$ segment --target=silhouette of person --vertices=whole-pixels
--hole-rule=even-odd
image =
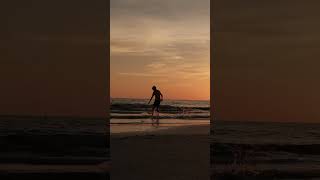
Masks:
[[[157,123],[159,123],[159,109],[161,101],[163,101],[163,96],[161,92],[155,87],[157,86],[154,86],[152,87],[153,93],[148,103],[149,105],[150,103],[154,96],[155,98],[154,103],[152,109],[152,122],[154,117],[154,112],[156,109],[157,113]]]

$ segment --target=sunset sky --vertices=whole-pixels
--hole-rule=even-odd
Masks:
[[[1,91],[0,96],[0,115],[35,115],[40,116],[44,115],[65,116],[95,116],[104,117],[106,113],[105,97],[108,93],[107,84],[107,61],[106,34],[108,30],[106,23],[106,15],[108,8],[106,0],[92,0],[89,4],[87,0],[71,0],[65,1],[47,0],[45,1],[41,0],[25,1],[21,0],[19,1],[4,1],[0,7],[1,16],[0,17],[3,26],[0,30],[0,57],[1,61],[0,72]]]
[[[239,120],[320,122],[320,70],[320,13],[319,9],[320,1],[312,0],[305,2],[298,0],[240,0],[214,0],[212,5],[213,35],[211,42],[215,43],[212,55],[212,99],[215,103],[217,118],[227,120]],[[87,1],[83,0],[57,1],[34,0],[32,3],[7,1],[0,7],[5,28],[0,29],[1,87],[0,114],[28,114],[79,115],[84,116],[105,114],[105,97],[108,93],[107,86],[107,38],[106,1],[102,0]],[[210,53],[210,11],[209,0],[111,0],[111,97],[149,98],[152,92],[151,87],[156,84],[164,95],[164,99],[210,99],[210,75],[209,71]]]
[[[260,1],[250,0],[215,0],[213,5],[212,12],[214,37],[212,38],[215,48],[213,55],[213,101],[215,102],[217,119],[231,120],[268,121],[277,121],[320,122],[320,69],[320,13],[319,8],[320,2],[316,0],[301,1],[297,0],[264,0]]]
[[[151,86],[157,85],[167,99],[195,99],[208,100],[210,95],[210,19],[210,11],[209,0],[200,0],[198,1],[190,0],[111,0],[111,73],[111,97],[148,98],[152,94]]]

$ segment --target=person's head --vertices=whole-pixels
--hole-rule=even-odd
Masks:
[[[156,86],[153,86],[152,89],[154,92],[156,90]]]

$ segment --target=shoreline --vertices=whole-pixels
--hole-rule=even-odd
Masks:
[[[150,134],[159,135],[177,135],[181,134],[186,135],[198,134],[209,135],[210,129],[210,120],[188,120],[172,119],[174,120],[168,119],[162,119],[159,124],[154,123],[150,120],[141,120],[134,122],[126,122],[126,118],[122,120],[111,120],[110,127],[110,136],[123,136],[146,135]]]
[[[181,125],[181,126],[165,128],[152,131],[147,131],[125,132],[113,133],[111,129],[111,135],[110,133],[111,138],[114,137],[121,136],[119,137],[126,136],[135,136],[154,135],[158,135],[156,136],[163,135],[206,135],[209,137],[210,134],[209,129],[209,125]]]

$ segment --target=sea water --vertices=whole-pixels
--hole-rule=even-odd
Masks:
[[[210,116],[210,112],[209,101],[195,100],[165,100],[161,102],[160,109],[159,118],[162,119],[177,119],[186,120],[188,119],[193,120],[197,119],[198,120],[204,120],[204,119],[208,120]],[[150,119],[151,117],[152,105],[152,101],[149,105],[147,99],[134,99],[116,98],[111,99],[111,119]]]
[[[134,99],[116,98],[111,100],[111,118],[110,122],[111,126],[111,133],[140,132],[156,131],[161,130],[172,128],[179,126],[200,125],[206,124],[207,126],[210,122],[209,121],[210,114],[209,101],[183,100],[166,100],[162,101],[159,110],[159,123],[155,124],[156,120],[152,120],[152,106],[153,102],[148,104],[149,99]],[[158,115],[155,111],[155,119]]]

